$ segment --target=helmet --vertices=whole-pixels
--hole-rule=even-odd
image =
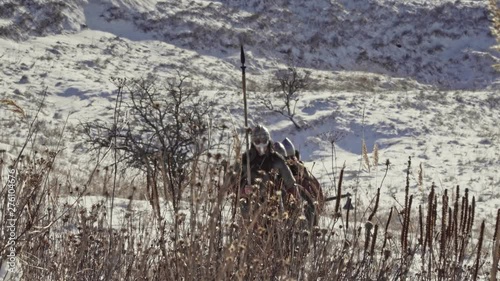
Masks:
[[[256,148],[260,155],[264,155],[267,150],[267,146],[269,145],[270,138],[270,134],[268,130],[263,126],[261,125],[257,125],[252,131],[252,142],[253,144]]]
[[[268,144],[268,143],[270,139],[270,134],[268,130],[268,129],[261,125],[257,125],[252,131],[252,143],[255,145],[264,144]]]
[[[274,150],[279,154],[284,157],[286,157],[286,152],[285,148],[282,143],[278,142],[274,142]]]
[[[285,149],[286,153],[285,157],[290,157],[295,155],[295,148],[292,142],[287,138],[285,138],[282,142],[283,145]]]

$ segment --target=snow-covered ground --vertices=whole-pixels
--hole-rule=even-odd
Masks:
[[[303,158],[323,184],[327,193],[333,194],[333,178],[346,163],[345,190],[359,193],[358,204],[366,204],[375,195],[377,187],[382,186],[382,208],[398,205],[403,195],[408,157],[412,156],[411,191],[415,196],[424,195],[434,181],[440,195],[445,189],[468,188],[476,198],[479,218],[493,217],[500,206],[500,124],[498,76],[492,68],[498,54],[489,49],[495,42],[490,33],[486,1],[271,1],[234,1],[74,0],[48,5],[49,1],[33,0],[18,6],[16,1],[1,2],[0,41],[0,99],[13,99],[32,117],[45,89],[48,95],[40,118],[45,121],[37,137],[39,150],[53,149],[59,140],[62,126],[68,116],[69,125],[63,135],[59,171],[88,173],[89,159],[77,130],[79,123],[96,119],[106,120],[112,116],[116,88],[111,81],[112,77],[144,77],[151,73],[165,79],[175,76],[176,70],[192,76],[214,100],[219,100],[219,114],[213,118],[219,122],[234,122],[241,127],[243,122],[239,61],[239,41],[244,42],[246,49],[250,123],[267,125],[276,141],[288,136],[301,151]],[[287,120],[262,108],[256,99],[255,91],[262,91],[273,70],[284,67],[288,64],[307,69],[321,88],[300,94],[297,118],[305,128],[299,131]],[[2,107],[0,111],[1,128],[0,147],[6,160],[15,156],[27,133],[16,115]],[[375,143],[379,149],[379,162],[368,167],[362,163],[362,142],[364,138],[370,157]],[[335,154],[332,160],[332,154],[329,133],[335,137]],[[420,168],[424,176],[420,187],[418,176]],[[384,178],[387,158],[391,163]]]

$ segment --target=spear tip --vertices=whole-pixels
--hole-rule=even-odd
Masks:
[[[243,66],[245,63],[245,58],[243,44],[240,45],[241,49],[241,62]]]

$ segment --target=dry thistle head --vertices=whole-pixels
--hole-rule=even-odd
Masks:
[[[186,214],[179,212],[180,213],[176,213],[176,222],[177,224],[181,224],[185,221],[186,215]]]
[[[260,226],[257,228],[257,232],[259,235],[263,235],[266,231],[266,229],[264,227]]]
[[[289,214],[286,210],[284,213],[283,211],[282,218],[283,222],[284,220],[288,220],[289,218]]]
[[[267,188],[272,190],[273,188],[274,190],[275,185],[273,181],[270,180],[266,182],[266,186]]]
[[[273,211],[272,211],[270,216],[273,221],[274,219],[274,221],[279,219],[279,212],[275,210]]]
[[[321,230],[318,226],[314,226],[312,230],[315,236],[318,237],[322,235],[322,231]]]
[[[391,251],[387,249],[385,250],[384,251],[384,261],[388,260],[389,256],[390,258],[391,252]]]
[[[215,156],[215,160],[218,161],[222,158],[222,154],[221,153],[217,153]]]
[[[373,227],[373,223],[371,221],[367,221],[365,224],[365,228],[367,231],[371,231],[371,230]]]

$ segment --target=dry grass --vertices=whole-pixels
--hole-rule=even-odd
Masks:
[[[243,219],[233,208],[235,195],[222,184],[227,172],[227,159],[199,156],[196,168],[198,176],[190,180],[185,207],[175,214],[168,211],[165,204],[158,203],[156,215],[137,217],[131,208],[122,220],[109,227],[110,205],[106,203],[109,197],[87,209],[77,203],[70,205],[60,203],[52,169],[55,159],[34,158],[30,164],[19,170],[16,197],[18,202],[16,253],[21,280],[387,280],[415,278],[419,280],[469,280],[489,278],[494,281],[498,264],[498,235],[486,235],[484,229],[493,227],[495,221],[481,222],[480,232],[475,229],[475,198],[470,198],[467,189],[463,192],[457,187],[452,197],[447,190],[439,199],[433,188],[428,195],[427,204],[413,206],[413,195],[408,193],[402,211],[392,207],[389,214],[378,214],[380,190],[372,203],[367,221],[358,228],[353,228],[354,222],[348,215],[349,210],[342,210],[337,200],[334,215],[324,215],[319,227],[307,228],[303,216],[291,210],[283,211],[279,206],[279,196],[273,195],[263,202],[254,201],[255,213],[248,219]],[[6,235],[2,231],[0,245],[6,245]],[[337,192],[342,193],[342,171]],[[7,247],[1,246],[2,257],[6,256]],[[490,251],[489,245],[495,245],[497,251]],[[4,202],[1,213],[5,216],[6,206]],[[6,199],[6,189],[0,194]],[[500,218],[496,218],[497,231]],[[0,227],[5,228],[5,219]]]
[[[145,193],[141,188],[129,190],[129,199],[122,219],[116,215],[118,207],[112,194],[130,184],[113,177],[120,168],[117,164],[98,171],[93,169],[89,181],[72,184],[83,187],[74,191],[70,204],[61,202],[67,197],[54,167],[58,156],[57,152],[19,157],[12,163],[0,162],[0,171],[16,169],[15,195],[16,209],[11,216],[15,217],[15,239],[16,273],[3,276],[5,280],[408,280],[463,280],[496,279],[499,256],[500,209],[496,221],[475,222],[476,199],[457,186],[453,193],[446,190],[442,196],[437,195],[433,186],[427,197],[427,202],[416,206],[409,188],[411,158],[408,162],[404,204],[401,208],[392,205],[388,214],[378,211],[390,206],[379,206],[383,181],[371,203],[362,211],[358,205],[354,210],[341,208],[340,195],[336,199],[332,214],[323,214],[318,226],[312,227],[306,222],[301,202],[293,201],[289,208],[283,208],[280,194],[266,191],[262,194],[256,191],[251,197],[250,215],[244,218],[239,211],[239,198],[227,183],[227,178],[234,178],[231,167],[236,160],[219,154],[203,153],[192,157],[189,176],[182,181],[183,198],[178,205],[173,204],[165,183],[150,185],[147,214],[139,213],[132,208],[137,193]],[[7,219],[10,215],[8,178],[3,173],[0,210],[0,254],[2,263],[11,252]],[[89,207],[81,204],[80,199],[90,190],[103,195],[102,200]],[[161,171],[152,179],[137,179],[134,185],[144,188],[148,181],[164,182],[166,171]],[[228,148],[228,154],[241,155],[241,143],[235,134],[234,145]],[[337,182],[337,195],[343,194],[344,167]],[[368,167],[369,161],[365,144],[363,161]],[[375,146],[373,164],[378,164],[377,150]],[[487,232],[495,224],[495,233]],[[263,183],[268,188],[272,183]]]
[[[8,110],[14,113],[18,114],[23,118],[27,117],[26,116],[24,109],[18,105],[15,101],[8,99],[0,99],[0,105],[4,105],[7,109]]]

